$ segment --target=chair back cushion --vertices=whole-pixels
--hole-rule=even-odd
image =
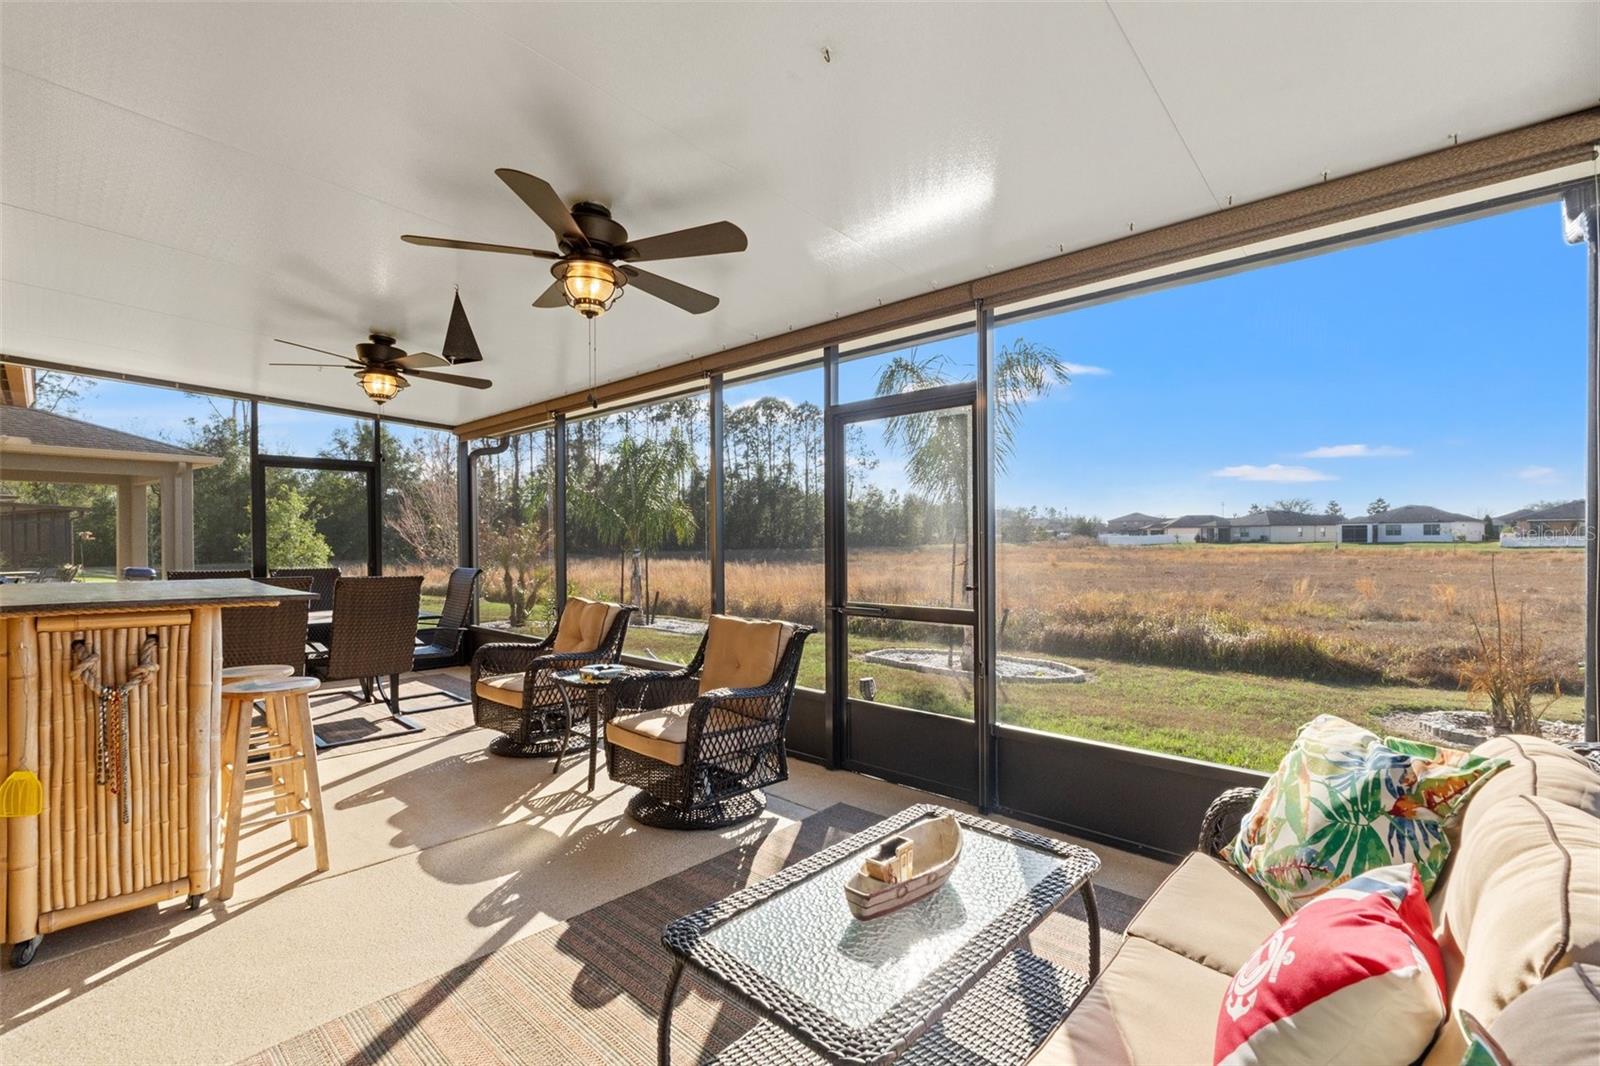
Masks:
[[[1438,938],[1450,987],[1452,1009],[1464,1009],[1489,1027],[1513,1000],[1546,977],[1574,963],[1600,963],[1600,820],[1574,807],[1543,796],[1513,796],[1492,805],[1465,826],[1443,894]],[[1460,1063],[1465,1044],[1457,1026],[1445,1026],[1425,1062],[1430,1066]]]
[[[620,605],[578,597],[570,597],[562,610],[552,648],[556,652],[592,653],[599,648],[620,608]]]
[[[777,621],[751,620],[725,615],[713,615],[709,624],[699,686],[700,694],[721,688],[746,688],[762,686],[770,681],[794,631],[793,625]]]

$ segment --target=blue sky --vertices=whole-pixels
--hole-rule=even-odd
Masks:
[[[1051,348],[1075,369],[1071,384],[1030,405],[1019,431],[1015,456],[996,488],[1001,506],[1047,506],[1106,517],[1134,510],[1157,514],[1234,513],[1287,496],[1338,502],[1353,516],[1379,495],[1393,505],[1420,503],[1473,513],[1502,513],[1535,500],[1582,496],[1586,335],[1585,252],[1562,241],[1559,204],[1549,203],[1003,327],[995,339],[1001,347],[1022,336]],[[168,390],[99,381],[83,405],[84,416],[149,436],[179,437],[185,417],[202,415],[212,401]],[[345,418],[289,408],[263,408],[263,446],[292,453],[316,454]],[[806,371],[728,390],[731,403],[765,393],[821,403],[820,372]],[[841,365],[842,398],[871,396],[882,357]],[[968,336],[920,350],[943,352],[971,374],[973,341]],[[899,461],[885,454],[872,479],[888,486],[898,480]]]
[[[1425,504],[1477,514],[1504,512],[1534,500],[1581,497],[1585,445],[1586,253],[1562,241],[1559,204],[1540,205],[1065,313],[1000,329],[997,347],[1021,336],[1052,347],[1063,360],[1098,369],[1076,374],[1071,385],[1030,407],[1018,440],[1018,459],[996,488],[1002,505],[1050,504],[1078,514],[1235,512],[1285,496],[1337,501],[1353,516],[1379,495],[1392,505]]]

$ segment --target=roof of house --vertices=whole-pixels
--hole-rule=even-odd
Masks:
[[[1524,508],[1499,517],[1495,520],[1500,523],[1511,523],[1527,520],[1562,521],[1582,521],[1585,516],[1585,500],[1577,499],[1540,508]]]
[[[1333,524],[1341,521],[1336,515],[1317,515],[1290,511],[1269,509],[1258,512],[1228,519],[1229,526],[1264,526]]]
[[[176,460],[204,460],[215,463],[215,458],[198,451],[34,408],[6,406],[0,409],[0,440],[6,447],[20,450],[28,446],[50,449],[65,449],[131,453],[140,455],[170,457]]]
[[[1347,524],[1402,523],[1468,522],[1482,521],[1481,517],[1447,511],[1427,505],[1405,505],[1374,514],[1343,520]]]
[[[1108,529],[1129,528],[1144,528],[1165,523],[1167,519],[1138,512],[1132,512],[1127,514],[1110,519],[1106,523]]]
[[[1190,514],[1171,519],[1164,524],[1168,528],[1196,528],[1216,525],[1227,521],[1221,516],[1210,514]]]

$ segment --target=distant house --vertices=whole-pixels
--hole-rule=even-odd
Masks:
[[[1222,516],[1206,514],[1191,514],[1168,520],[1159,531],[1174,536],[1180,542],[1185,543],[1214,541],[1217,525],[1226,521]]]
[[[1225,519],[1218,519],[1214,529],[1215,540],[1219,543],[1303,543],[1330,542],[1337,539],[1341,518],[1333,515],[1317,515],[1281,510],[1264,510],[1256,513]]]
[[[1585,531],[1585,500],[1579,499],[1540,508],[1526,508],[1499,517],[1495,520],[1503,529],[1512,530],[1519,536],[1582,536]]]
[[[1138,512],[1133,512],[1107,520],[1105,532],[1117,535],[1149,535],[1162,532],[1161,527],[1166,523],[1167,519]]]
[[[1361,517],[1341,520],[1340,539],[1345,543],[1412,543],[1469,541],[1481,542],[1485,535],[1485,519],[1424,505],[1408,505]]]

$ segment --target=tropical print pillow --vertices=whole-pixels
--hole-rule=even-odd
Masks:
[[[1229,858],[1288,915],[1326,890],[1369,870],[1400,863],[1415,863],[1426,892],[1431,892],[1450,852],[1444,829],[1481,783],[1509,762],[1418,742],[1381,739],[1367,730],[1330,714],[1308,722],[1258,797],[1230,850]]]

